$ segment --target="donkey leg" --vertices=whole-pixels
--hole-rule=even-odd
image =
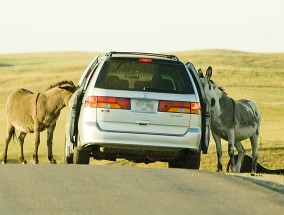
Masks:
[[[235,137],[234,132],[235,131],[231,130],[230,131],[227,136],[228,136],[228,154],[230,158],[231,170],[232,172],[236,172],[236,169],[234,157],[234,147]]]
[[[55,124],[51,126],[47,129],[47,140],[48,154],[48,158],[51,164],[56,164],[56,160],[53,157],[53,153],[52,149],[53,143],[53,135],[56,124]]]
[[[222,172],[222,154],[221,139],[216,133],[212,132],[212,135],[214,140],[216,144],[217,158],[218,156],[217,167],[217,172]]]
[[[18,139],[19,145],[19,155],[18,159],[21,164],[25,164],[27,163],[25,159],[24,160],[24,156],[23,149],[24,141],[26,134],[25,132],[20,132]]]
[[[15,130],[15,128],[11,125],[13,124],[8,123],[7,126],[7,132],[5,142],[5,147],[3,155],[3,159],[2,164],[8,163],[7,162],[7,154],[9,143],[10,142]]]
[[[39,122],[35,122],[34,125],[34,152],[33,156],[34,164],[38,164],[39,163],[38,156],[38,149],[40,142],[40,133]]]
[[[34,164],[39,164],[38,155],[38,149],[40,141],[39,140],[35,140],[34,151],[33,156]]]
[[[236,141],[238,142],[235,142],[235,146],[238,152],[238,158],[236,166],[236,172],[239,173],[240,173],[240,172],[242,165],[244,157],[246,152],[243,146],[240,141]]]
[[[258,151],[258,135],[257,134],[253,135],[250,139],[252,148],[252,170],[251,174],[252,176],[256,175],[257,167]]]

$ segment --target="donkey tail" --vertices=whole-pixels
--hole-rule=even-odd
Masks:
[[[8,136],[6,141],[10,142],[11,139],[13,139],[13,143],[14,142],[19,140],[15,137],[17,137],[16,132],[16,131],[15,127],[12,127],[9,131]]]
[[[16,129],[14,127],[11,132],[11,133],[13,140],[13,141],[17,140],[16,135],[17,137],[16,133]]]

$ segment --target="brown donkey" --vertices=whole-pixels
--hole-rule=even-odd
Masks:
[[[5,149],[3,155],[3,164],[7,163],[7,152],[10,139],[15,136],[15,129],[19,129],[20,133],[18,137],[19,147],[19,162],[25,165],[26,161],[24,158],[23,149],[24,140],[27,133],[34,133],[34,142],[35,144],[33,157],[35,165],[39,163],[38,158],[38,148],[40,141],[40,132],[47,129],[48,158],[51,164],[56,164],[56,161],[53,157],[52,148],[53,134],[56,124],[56,122],[60,114],[61,109],[67,106],[70,98],[77,88],[72,81],[62,81],[50,86],[46,91],[35,94],[26,89],[19,89],[15,91],[8,97],[6,106],[7,118],[7,132],[5,142]]]

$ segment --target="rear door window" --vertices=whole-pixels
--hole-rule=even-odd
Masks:
[[[135,58],[131,59],[127,58],[110,58],[112,59],[106,60],[101,70],[95,85],[96,89],[97,88],[120,90],[142,91],[155,92],[160,92],[182,94],[193,94],[194,90],[188,73],[185,67],[181,62],[177,62],[167,61],[157,59],[141,58],[139,59]]]

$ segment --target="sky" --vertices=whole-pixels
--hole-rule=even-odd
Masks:
[[[57,51],[80,51],[97,52],[120,51],[163,52],[182,51],[206,49],[225,49],[252,52],[284,52],[284,0],[278,0],[155,0],[31,0],[0,0],[0,53],[50,52]]]

